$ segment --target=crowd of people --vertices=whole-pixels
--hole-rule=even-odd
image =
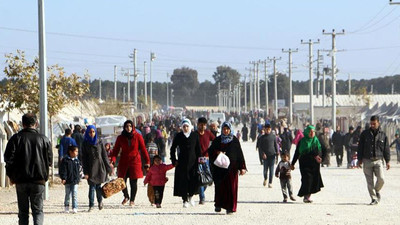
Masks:
[[[95,125],[90,125],[82,129],[79,125],[66,129],[59,146],[59,174],[62,182],[65,186],[64,212],[70,212],[70,199],[72,198],[72,212],[76,213],[78,208],[77,197],[78,186],[82,178],[87,180],[89,188],[89,213],[94,207],[94,196],[96,195],[99,211],[104,208],[101,186],[113,174],[127,182],[129,178],[130,193],[127,187],[122,190],[122,205],[134,206],[138,185],[138,179],[145,177],[144,184],[148,185],[148,197],[151,204],[160,209],[167,181],[166,172],[175,167],[173,195],[181,198],[184,208],[196,205],[193,195],[199,195],[198,205],[205,204],[205,192],[208,185],[200,182],[198,170],[211,172],[215,190],[214,199],[215,213],[225,209],[228,215],[237,211],[238,176],[246,174],[247,168],[240,142],[256,141],[256,147],[263,170],[263,185],[272,188],[274,175],[279,179],[284,202],[296,200],[293,190],[291,173],[298,160],[301,177],[301,186],[297,196],[302,197],[304,203],[312,203],[311,195],[319,192],[324,186],[320,171],[322,167],[331,166],[330,157],[335,155],[337,167],[342,166],[345,153],[347,157],[347,168],[363,168],[372,205],[378,204],[381,199],[381,189],[384,183],[384,168],[390,169],[390,147],[396,145],[398,164],[400,160],[400,141],[398,133],[391,144],[380,126],[379,117],[373,115],[364,131],[359,125],[355,130],[351,125],[345,135],[339,126],[331,133],[329,128],[318,123],[314,126],[308,124],[303,126],[305,131],[298,128],[292,130],[285,120],[274,121],[258,117],[240,118],[243,125],[242,129],[235,132],[233,125],[228,121],[208,121],[204,116],[197,118],[185,118],[181,119],[169,117],[149,123],[135,123],[131,120],[125,121],[121,134],[116,138],[115,143],[103,143],[97,132]],[[20,221],[27,221],[30,201],[34,220],[40,225],[43,220],[43,185],[47,181],[52,157],[52,153],[49,140],[36,131],[37,120],[35,114],[25,114],[22,119],[24,129],[12,137],[8,143],[4,154],[6,163],[7,173],[12,183],[16,183]],[[166,164],[166,150],[170,146],[170,164]],[[32,170],[25,169],[26,165],[32,165],[36,168]],[[296,150],[291,154],[292,145]],[[246,124],[250,123],[250,131]]]

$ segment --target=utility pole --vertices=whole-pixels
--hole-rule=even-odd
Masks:
[[[253,113],[257,107],[257,88],[256,71],[256,64],[255,66],[256,62],[255,61],[251,61],[250,64],[254,65],[253,66],[251,69],[251,73],[253,73],[253,102],[254,103],[253,106],[254,106],[252,110],[253,110]]]
[[[101,77],[99,80],[99,101],[102,101],[101,90]]]
[[[282,51],[284,53],[288,53],[289,59],[289,95],[289,116],[288,121],[290,125],[292,123],[293,113],[293,96],[292,79],[292,53],[294,53],[298,52],[298,51],[297,47],[296,50],[293,50],[289,48],[286,52],[283,48]]]
[[[320,54],[321,49],[318,49],[317,52],[317,67],[316,71],[317,77],[316,96],[318,100],[320,93],[320,62],[321,64],[320,60],[323,60],[323,55]]]
[[[125,104],[125,100],[126,92],[125,87],[123,87],[123,101]]]
[[[222,101],[221,94],[220,82],[218,82],[218,110],[221,110]]]
[[[253,90],[252,75],[252,69],[250,68],[246,68],[247,71],[249,71],[249,96],[250,104],[249,111],[253,111],[254,113],[253,108]]]
[[[130,69],[128,68],[121,68],[121,72],[122,72],[124,76],[127,76],[127,102],[130,102],[130,75],[131,77],[130,73]]]
[[[303,42],[303,40],[301,40],[301,44],[308,44],[309,46],[309,76],[310,82],[309,86],[310,102],[310,124],[314,125],[314,115],[313,92],[313,69],[312,65],[313,61],[313,44],[319,44],[319,39],[317,42],[313,42],[311,39],[307,42]]]
[[[335,42],[336,35],[344,35],[344,28],[341,33],[336,33],[334,29],[333,29],[331,33],[326,33],[324,29],[322,32],[325,35],[331,35],[332,37],[332,50],[331,54],[332,60],[331,70],[332,74],[332,129],[335,130],[336,128],[336,59],[335,55],[336,51],[336,40]]]
[[[267,61],[265,60],[261,62],[264,64],[264,70],[265,86],[265,104],[266,104],[265,108],[266,112],[265,110],[265,115],[268,116],[269,112],[269,104],[268,87],[268,82],[267,65]]]
[[[394,93],[394,83],[392,83],[391,92],[392,96]]]
[[[277,89],[277,81],[276,66],[276,62],[277,60],[281,60],[281,58],[278,58],[274,57],[270,59],[268,56],[268,60],[273,61],[273,65],[274,87],[274,119],[277,120],[278,118],[278,106]]]
[[[156,58],[156,57],[155,53],[151,52],[150,55],[150,115],[149,117],[150,121],[149,121],[151,124],[152,120],[153,113],[152,108],[153,104],[152,103],[152,92],[153,94],[152,89],[152,63]],[[172,104],[172,101],[171,102]]]
[[[244,112],[247,113],[247,86],[246,79],[246,75],[244,75]]]
[[[148,103],[147,98],[147,83],[146,78],[147,74],[146,71],[147,63],[148,62],[144,61],[144,71],[143,75],[144,79],[144,89],[145,105],[149,104]]]
[[[259,71],[259,65],[261,62],[261,60],[259,60],[256,62],[256,66],[257,82],[257,109],[258,111],[261,107],[260,96],[260,86]]]
[[[349,97],[351,97],[351,74],[348,74],[348,85]]]
[[[118,66],[114,65],[114,101],[117,101],[117,67]]]
[[[167,104],[167,109],[169,109],[169,90],[168,86],[169,82],[169,76],[170,78],[169,73],[167,73],[167,102],[166,106]]]
[[[231,82],[229,82],[228,97],[228,112],[230,112],[231,108]]]
[[[323,70],[323,78],[322,93],[322,99],[323,107],[327,106],[326,105],[326,100],[325,102],[326,94],[326,72],[328,68],[329,67],[325,67]]]
[[[133,67],[134,73],[133,72],[134,79],[134,105],[137,110],[137,107],[137,77],[138,76],[137,69],[137,51],[138,50],[134,49],[133,55],[130,57],[133,58],[133,65],[134,69]]]
[[[40,117],[40,133],[46,136],[52,141],[52,137],[49,137],[49,124],[48,120],[47,87],[47,66],[46,49],[45,26],[45,13],[44,0],[38,0],[38,23],[39,33],[38,37],[39,41],[39,80],[40,96],[39,103],[40,113],[39,111]],[[49,183],[47,180],[45,183],[44,199],[49,201]],[[52,161],[52,179],[54,182],[54,158]],[[1,182],[3,184],[3,177]]]

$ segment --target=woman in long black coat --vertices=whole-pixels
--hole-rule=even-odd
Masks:
[[[299,158],[300,169],[301,175],[301,187],[298,194],[299,197],[304,197],[303,200],[304,203],[312,203],[312,200],[310,198],[311,194],[319,192],[324,185],[323,184],[320,172],[320,164],[322,160],[321,156],[322,156],[321,146],[318,139],[315,135],[315,128],[309,125],[304,131],[304,137],[300,141],[296,148],[296,149],[291,165],[293,171],[296,162]]]
[[[215,211],[220,212],[222,208],[226,209],[227,214],[235,213],[237,208],[238,188],[238,175],[244,175],[247,171],[243,152],[239,141],[233,134],[232,125],[228,122],[224,122],[222,125],[222,134],[216,138],[214,140],[208,150],[210,162],[214,162],[220,153],[222,153],[229,157],[230,163],[228,169],[217,167],[214,163],[210,163],[215,187]]]
[[[181,124],[182,126],[182,132],[179,133],[174,137],[170,151],[171,158],[172,164],[176,165],[175,166],[174,189],[174,196],[178,196],[182,197],[183,203],[183,207],[185,208],[189,207],[189,204],[193,206],[195,205],[194,201],[191,197],[195,194],[198,194],[198,188],[199,188],[197,171],[198,165],[198,159],[201,155],[201,152],[199,138],[196,132],[191,131],[192,127],[191,123],[188,119],[184,119]]]

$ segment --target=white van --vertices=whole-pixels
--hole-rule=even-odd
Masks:
[[[226,121],[225,114],[226,113],[210,113],[209,118],[209,122],[218,121],[218,120],[222,123]]]

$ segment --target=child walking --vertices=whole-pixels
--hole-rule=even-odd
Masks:
[[[288,197],[287,192],[287,188],[289,192],[289,196],[292,201],[296,201],[296,200],[293,195],[293,192],[291,178],[291,169],[290,165],[289,158],[290,157],[288,152],[283,152],[281,155],[281,161],[279,162],[275,171],[275,177],[279,177],[281,186],[282,193],[284,198],[283,200],[286,204]]]
[[[152,165],[154,161],[153,160],[154,156],[158,155],[158,147],[156,143],[154,142],[155,136],[150,133],[149,134],[148,143],[146,144],[146,148],[148,151],[149,156],[151,164]],[[154,191],[152,186],[150,185],[152,184],[148,184],[147,189],[147,195],[150,202],[152,206],[155,204]],[[144,175],[146,175],[149,168],[142,170],[144,171]]]
[[[59,171],[62,182],[65,186],[65,197],[64,204],[66,213],[69,213],[69,209],[70,195],[72,198],[72,212],[77,214],[77,193],[78,185],[80,181],[81,173],[82,169],[81,164],[78,158],[78,146],[69,146],[68,149],[67,157],[64,157],[61,163],[60,167],[60,171]]]
[[[162,160],[160,156],[156,155],[153,159],[153,164],[150,168],[148,172],[144,181],[144,185],[149,184],[153,187],[155,203],[157,208],[161,208],[161,206],[165,184],[168,180],[166,176],[166,172],[174,167],[172,164],[167,165],[162,163]]]

